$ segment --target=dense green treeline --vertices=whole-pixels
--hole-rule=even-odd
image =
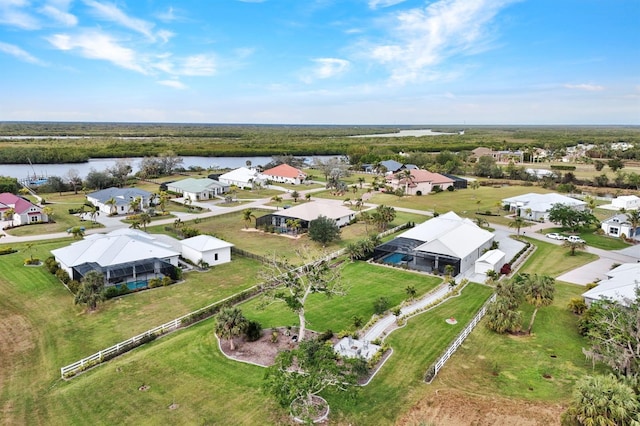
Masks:
[[[538,147],[559,148],[575,145],[579,143],[606,144],[614,142],[628,142],[640,147],[640,127],[629,126],[593,127],[534,127],[530,126],[512,127],[477,126],[466,128],[464,134],[414,137],[372,137],[350,138],[354,135],[389,133],[404,129],[426,128],[430,126],[310,126],[238,125],[158,124],[105,123],[9,123],[0,123],[0,163],[47,163],[82,162],[92,158],[151,156],[170,151],[182,156],[255,156],[290,155],[298,156],[359,154],[364,157],[371,153],[384,156],[405,152],[467,151],[482,146],[498,149],[514,149]],[[436,131],[453,132],[460,129],[431,126]],[[20,136],[16,139],[1,139],[8,136]]]

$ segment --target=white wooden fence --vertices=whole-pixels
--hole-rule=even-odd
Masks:
[[[496,297],[495,292],[485,303],[476,315],[460,334],[457,337],[452,344],[448,347],[444,353],[427,371],[425,375],[425,381],[430,384],[447,361],[455,352],[484,316],[486,312],[488,305],[495,300]]]
[[[61,377],[65,379],[71,378],[83,371],[129,351],[143,344],[163,335],[176,330],[184,326],[188,326],[203,319],[207,318],[212,315],[203,317],[198,320],[183,323],[184,320],[196,317],[218,305],[221,305],[238,295],[233,295],[161,325],[146,331],[125,341],[120,342],[115,345],[97,352],[87,357],[61,368]],[[346,251],[345,247],[335,252],[329,254],[321,260],[329,261],[343,255]],[[388,235],[406,227],[407,223],[381,233],[380,237]],[[262,286],[256,285],[243,292],[251,292]],[[302,270],[305,265],[295,269]]]

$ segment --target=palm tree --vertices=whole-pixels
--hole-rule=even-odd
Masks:
[[[291,228],[295,236],[296,235],[297,235],[298,230],[301,226],[301,222],[300,219],[287,219],[286,222],[285,221],[287,227]]]
[[[509,222],[508,224],[509,228],[516,228],[518,237],[520,235],[520,231],[522,227],[527,225],[527,222],[520,216],[516,216],[513,221]]]
[[[586,246],[584,242],[580,241],[566,240],[563,243],[563,247],[569,248],[570,250],[570,254],[571,256],[575,256],[576,252],[576,250],[584,250]]]
[[[372,214],[373,222],[377,225],[379,230],[384,231],[387,227],[389,223],[393,222],[396,216],[395,208],[383,205],[379,205],[376,209]]]
[[[139,211],[141,204],[141,197],[134,197],[129,203],[129,211],[133,212],[134,213]]]
[[[404,179],[405,183],[404,193],[408,195],[408,189],[409,185],[412,181],[412,177],[411,170],[409,169],[404,169],[400,174],[402,179]]]
[[[14,226],[13,225],[14,216],[16,212],[14,208],[8,208],[4,213],[4,219],[10,221],[10,226]]]
[[[562,415],[562,424],[589,425],[625,425],[638,424],[635,420],[640,406],[633,389],[612,374],[606,375],[585,376],[576,383],[573,394],[573,399],[568,408]]]
[[[184,204],[187,208],[188,212],[191,212],[192,208],[193,201],[190,197],[186,197],[183,202]]]
[[[277,204],[276,207],[277,211],[279,208],[279,207],[278,203],[282,202],[282,197],[281,197],[277,195],[271,198],[271,201]]]
[[[166,204],[169,198],[169,194],[165,191],[160,191],[158,194],[158,205],[161,209],[161,210],[164,214],[165,210]]]
[[[139,220],[133,220],[130,225],[129,228],[134,229],[140,229],[141,223]]]
[[[246,329],[247,321],[239,308],[225,308],[218,313],[216,317],[216,322],[215,333],[221,338],[229,339],[230,350],[234,351],[235,349],[234,338],[241,335],[244,331]]]
[[[99,215],[100,212],[99,207],[92,204],[91,205],[87,205],[88,211],[89,214],[93,224],[96,224],[96,220]]]
[[[75,304],[86,304],[89,310],[92,311],[96,309],[98,302],[99,302],[105,299],[104,288],[104,275],[97,271],[92,270],[83,277],[78,291],[75,296]]]
[[[245,229],[247,229],[249,224],[251,224],[252,219],[256,220],[256,216],[253,213],[251,209],[246,209],[242,211],[243,217],[243,219],[245,223]]]
[[[79,226],[75,226],[67,230],[67,232],[72,234],[74,238],[80,238],[85,235],[85,230],[84,228]]]
[[[110,215],[114,215],[117,214],[117,200],[113,197],[112,196],[109,200],[105,201],[105,203],[104,204],[109,206],[110,208]]]
[[[362,188],[364,183],[365,183],[365,178],[361,176],[362,177],[358,177],[358,181],[360,188]]]
[[[305,195],[305,199],[306,201],[310,201],[312,196],[311,193],[306,193]]]
[[[640,225],[640,210],[636,209],[636,210],[629,211],[626,215],[628,220],[631,225],[631,230],[630,234],[632,234],[628,237],[632,238],[636,235],[637,231],[637,229]]]
[[[297,201],[300,196],[300,194],[295,190],[290,193],[292,194],[290,194],[294,201],[294,202],[298,202]]]
[[[151,221],[151,217],[149,213],[145,212],[142,212],[138,217],[138,219],[141,225],[143,226],[144,230],[145,231],[146,231],[146,227]]]
[[[555,286],[555,279],[549,276],[543,275],[536,275],[522,274],[523,280],[523,288],[525,300],[534,307],[527,333],[530,335],[537,312],[540,307],[548,306],[552,304],[554,298]]]

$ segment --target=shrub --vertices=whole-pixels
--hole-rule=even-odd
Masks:
[[[374,303],[374,313],[378,315],[379,315],[385,312],[389,307],[390,303],[387,297],[379,297]]]
[[[246,326],[245,332],[245,336],[247,341],[252,342],[257,341],[262,336],[263,332],[262,326],[259,322],[254,320],[249,320]]]
[[[59,269],[59,264],[54,260],[56,259],[52,256],[51,256],[46,259],[44,263],[46,268],[51,274],[55,274],[58,269]]]
[[[454,186],[449,186],[448,188],[447,186],[447,191],[452,192],[455,190]]]
[[[511,273],[511,266],[509,263],[505,263],[501,268],[500,273],[504,275],[507,275]]]
[[[36,258],[28,258],[24,260],[24,265],[36,265],[40,264],[40,259]]]
[[[575,297],[570,299],[570,301],[567,306],[574,314],[581,315],[586,311],[587,307],[586,303],[582,297]]]
[[[67,283],[67,287],[71,293],[75,294],[77,293],[79,288],[80,288],[80,282],[76,280],[71,280]]]
[[[3,255],[15,253],[18,251],[10,247],[6,247],[1,249],[0,250],[0,255]]]
[[[69,275],[66,271],[62,269],[58,269],[55,274],[57,278],[65,284],[68,284],[70,280],[70,276]]]
[[[107,287],[105,291],[105,298],[110,299],[118,296],[119,295],[119,291],[117,287],[115,286],[109,286],[111,287]]]
[[[422,196],[423,195],[422,191],[418,190],[415,194],[418,196]]]
[[[152,278],[148,280],[148,284],[149,288],[154,288],[159,287],[163,285],[162,280],[163,279],[159,278],[155,277],[157,278]]]
[[[325,342],[333,338],[334,333],[333,332],[331,329],[329,329],[327,330],[318,336],[318,340],[322,342]]]
[[[173,282],[172,278],[168,276],[164,276],[162,279],[162,285],[164,286],[168,286],[172,284]]]

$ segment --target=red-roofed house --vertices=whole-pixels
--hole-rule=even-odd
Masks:
[[[11,221],[13,226],[23,225],[40,222],[44,222],[48,221],[47,215],[43,213],[42,208],[33,204],[27,200],[23,198],[10,193],[2,193],[0,196],[0,215],[3,220]],[[15,210],[14,211],[13,217],[7,217],[7,212],[11,209]]]
[[[266,170],[261,173],[261,177],[268,180],[281,183],[300,184],[306,179],[307,175],[300,170],[287,164],[282,164],[273,168]]]
[[[391,186],[394,190],[400,188],[405,189],[406,194],[411,195],[420,195],[432,192],[435,186],[439,186],[443,191],[454,186],[454,180],[441,174],[430,172],[426,170],[415,170],[410,170],[411,178],[406,177],[403,171],[396,174],[387,179],[387,184]]]

